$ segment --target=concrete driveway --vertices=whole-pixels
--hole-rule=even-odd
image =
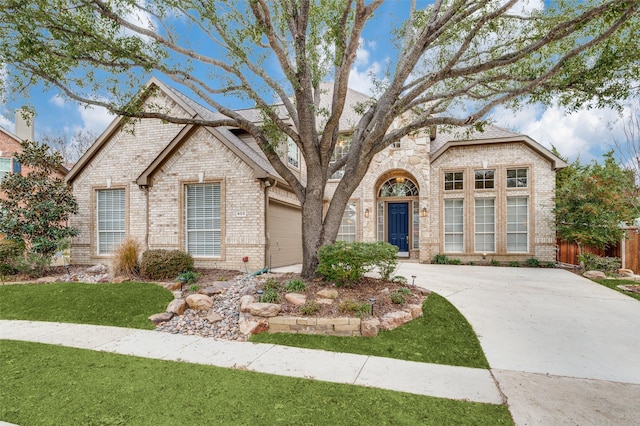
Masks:
[[[426,265],[414,263],[401,263],[396,274],[405,276],[410,283],[415,275],[415,284],[434,291],[447,298],[468,320],[478,336],[497,383],[506,398],[515,421],[520,425],[640,425],[640,302],[564,270],[443,265]]]

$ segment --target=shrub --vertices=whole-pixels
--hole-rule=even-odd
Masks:
[[[192,271],[185,271],[187,272],[180,273],[177,278],[176,281],[178,281],[184,284],[189,284],[197,282],[198,280],[202,275],[203,274]]]
[[[139,259],[140,245],[138,241],[131,237],[127,237],[115,250],[112,259],[112,274],[117,275],[133,276],[139,273]]]
[[[319,304],[315,301],[311,300],[307,300],[300,308],[300,312],[304,315],[313,315],[318,312],[320,308]]]
[[[398,291],[391,293],[390,296],[391,301],[395,304],[404,304],[406,301],[405,296],[401,293]]]
[[[521,266],[519,261],[510,261],[509,264],[510,267],[519,267]]]
[[[280,289],[280,285],[279,281],[274,278],[268,278],[263,286],[264,291],[271,289],[273,289],[277,291]]]
[[[586,270],[596,270],[604,272],[608,274],[612,274],[616,273],[621,266],[620,258],[614,257],[603,257],[596,255],[592,253],[585,253],[579,256],[579,260]]]
[[[526,265],[529,267],[540,267],[540,261],[536,258],[530,258],[526,260]]]
[[[499,266],[500,264],[500,262],[494,259],[492,259],[490,263],[492,267],[493,266]]]
[[[351,300],[345,300],[340,303],[339,308],[339,312],[347,314],[352,314],[359,317],[363,317],[371,314],[371,305],[368,303],[361,303]]]
[[[550,262],[546,262],[545,265],[546,268],[556,268],[557,266],[555,262],[554,262],[548,261]]]
[[[402,287],[397,290],[398,293],[408,295],[412,294],[412,291],[409,289],[405,287]]]
[[[443,254],[437,254],[433,257],[432,262],[434,264],[448,264],[459,265],[462,263],[460,259],[453,258],[449,258],[449,257]]]
[[[361,280],[365,274],[377,268],[384,278],[388,279],[397,266],[396,247],[384,242],[368,243],[355,242],[351,243],[339,241],[333,244],[322,246],[318,252],[319,265],[316,272],[328,280],[335,282],[337,286],[349,286]]]
[[[189,291],[193,293],[197,293],[201,288],[199,285],[195,284],[194,284],[189,287]]]
[[[183,272],[189,271],[193,269],[193,257],[188,253],[177,250],[166,250],[157,249],[153,250],[148,250],[143,253],[140,265],[140,271],[142,275],[150,279],[169,279],[175,277]]]
[[[22,241],[11,239],[0,240],[0,276],[17,274],[24,266],[24,259],[25,245]]]
[[[295,279],[287,282],[285,287],[287,291],[291,292],[302,291],[306,289],[306,283],[300,279]]]
[[[260,298],[260,302],[265,303],[275,303],[279,301],[280,297],[277,290],[273,288],[269,288],[265,290],[263,294]]]
[[[403,276],[402,276],[396,275],[398,276],[394,276],[391,281],[394,283],[402,284],[406,285],[408,283],[407,279]]]

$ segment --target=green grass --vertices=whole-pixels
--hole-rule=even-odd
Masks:
[[[154,325],[147,319],[150,315],[165,311],[167,305],[173,298],[171,292],[155,284],[132,282],[117,284],[89,284],[72,282],[66,283],[23,285],[9,285],[0,287],[0,319],[44,321],[116,326],[143,329],[153,329]]]
[[[215,424],[270,425],[276,424],[391,425],[513,425],[507,406],[457,401],[369,388],[175,362],[149,359],[27,342],[0,341],[0,419],[23,426],[36,425],[191,425]]]
[[[264,333],[252,336],[251,341],[291,346],[394,358],[413,361],[480,368],[490,368],[475,333],[464,317],[444,298],[436,294],[431,294],[423,304],[424,316],[390,331],[381,331],[376,338],[354,337],[343,337],[278,333],[274,334]]]
[[[622,290],[616,287],[619,285],[636,285],[640,284],[639,282],[634,281],[630,280],[618,279],[598,279],[593,281],[633,298],[640,301],[640,294],[628,292]]]

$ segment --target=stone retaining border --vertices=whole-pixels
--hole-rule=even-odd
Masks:
[[[268,333],[275,333],[281,332],[288,333],[311,334],[319,334],[337,336],[361,336],[361,319],[349,317],[325,318],[295,317],[279,316],[269,318],[268,322],[269,326]]]

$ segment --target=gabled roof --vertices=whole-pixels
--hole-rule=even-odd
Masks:
[[[549,150],[528,136],[512,132],[508,130],[492,125],[487,125],[482,133],[475,130],[464,135],[464,138],[460,138],[457,133],[446,133],[440,132],[431,144],[431,161],[434,161],[451,148],[458,147],[506,143],[523,143],[545,158],[550,161],[554,170],[562,169],[568,166],[566,162],[554,154]]]
[[[219,128],[205,127],[205,129],[213,135],[251,167],[254,171],[256,178],[279,177],[269,162],[253,150],[243,141],[227,129],[221,127]],[[179,105],[194,118],[209,120],[221,118],[221,115],[211,111],[178,91],[166,85],[153,76],[145,85],[145,89],[155,86]],[[99,137],[96,141],[79,160],[68,174],[66,180],[70,182],[86,167],[124,123],[125,117],[117,117]],[[186,125],[178,134],[160,153],[137,179],[138,185],[149,185],[151,176],[178,148],[195,129],[194,125]]]

